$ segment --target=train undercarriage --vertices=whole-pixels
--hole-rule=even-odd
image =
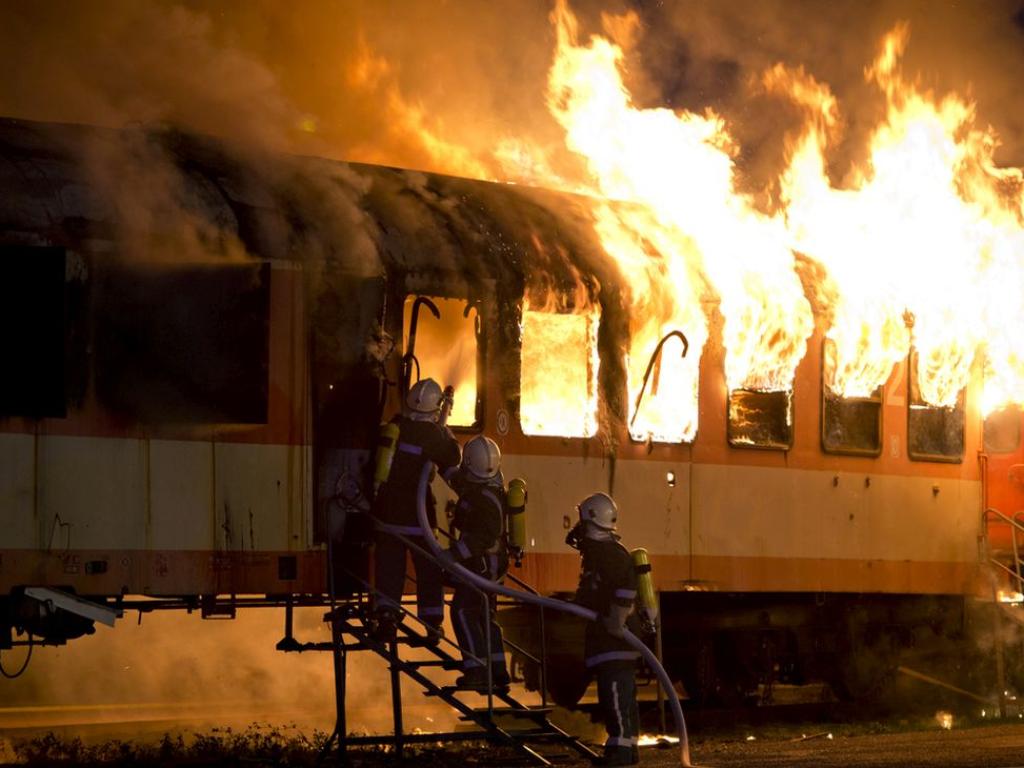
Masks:
[[[930,681],[935,690],[963,701],[998,697],[997,653],[1003,653],[1005,694],[1012,696],[1024,688],[1024,649],[1020,624],[1001,618],[1002,608],[991,602],[958,595],[759,594],[698,592],[662,593],[661,654],[665,667],[680,686],[690,707],[765,706],[775,702],[775,686],[822,684],[829,699],[876,705],[897,704],[892,698],[902,673]],[[518,608],[503,612],[503,625],[510,639],[536,656],[544,644],[548,655],[547,690],[552,699],[563,706],[575,706],[589,684],[581,659],[583,624],[546,616],[543,639],[536,612]],[[517,660],[528,687],[539,688],[542,672],[536,665],[521,657]],[[995,636],[995,614],[999,614],[1000,637]],[[648,638],[654,647],[658,638]]]

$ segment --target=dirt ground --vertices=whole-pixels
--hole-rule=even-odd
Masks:
[[[712,768],[753,767],[782,768],[1024,768],[1024,720],[1015,719],[958,725],[947,731],[937,723],[888,723],[826,724],[742,727],[693,735],[690,754],[694,765]],[[35,754],[29,765],[124,765],[143,764],[205,766],[232,764],[259,765],[314,765],[318,750],[308,741],[303,748],[290,748],[284,751],[273,748],[232,756],[229,752],[200,758],[163,753],[154,761],[133,759],[116,748],[108,750],[103,759],[87,754]],[[375,750],[352,750],[348,764],[357,768],[404,765],[427,766],[431,768],[467,768],[471,766],[509,766],[523,763],[485,744],[465,745],[411,749],[406,760],[398,762],[393,754]],[[654,768],[680,766],[679,749],[651,747],[642,749],[642,765]],[[12,736],[0,734],[0,765],[25,765],[25,754],[15,755]],[[557,765],[576,768],[587,765],[584,760],[559,760]],[[346,764],[328,758],[323,765]]]

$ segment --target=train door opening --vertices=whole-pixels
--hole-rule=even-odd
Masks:
[[[432,378],[443,387],[450,386],[454,387],[454,402],[447,423],[451,428],[474,430],[481,426],[483,413],[482,384],[482,331],[478,305],[470,300],[422,295],[408,295],[403,304],[403,325],[402,392],[421,379]]]

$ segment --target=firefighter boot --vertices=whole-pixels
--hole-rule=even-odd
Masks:
[[[592,765],[599,766],[633,766],[639,764],[639,756],[638,751],[634,754],[634,749],[628,746],[606,746],[603,755],[596,757],[592,759]]]
[[[480,667],[473,667],[466,670],[464,674],[460,676],[456,679],[455,684],[458,688],[468,690],[486,691],[488,686],[487,675],[484,669]]]
[[[499,664],[492,664],[491,669],[491,678],[493,687],[497,690],[506,690],[510,687],[511,679],[504,662]]]

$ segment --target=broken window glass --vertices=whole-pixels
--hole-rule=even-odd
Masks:
[[[776,450],[790,450],[793,442],[793,402],[792,391],[764,392],[737,388],[729,393],[727,434],[729,444],[735,447],[757,448]]]
[[[878,456],[881,452],[882,418],[882,401],[883,387],[879,387],[867,397],[843,397],[833,392],[826,383],[833,379],[828,368],[834,359],[828,348],[834,343],[826,338],[822,358],[823,371],[822,382],[822,400],[821,433],[822,449],[827,453],[853,455]]]
[[[908,455],[913,460],[958,463],[963,459],[965,422],[964,391],[959,392],[956,404],[951,407],[931,406],[921,398],[918,382],[918,368],[917,355],[914,351],[911,355],[909,380],[908,437]]]

